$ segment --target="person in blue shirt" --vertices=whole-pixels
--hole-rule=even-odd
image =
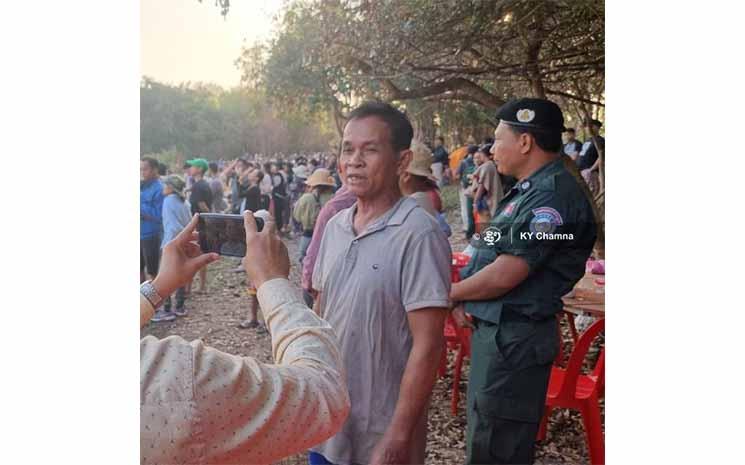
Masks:
[[[188,225],[191,219],[189,208],[186,204],[183,192],[186,184],[180,176],[170,175],[164,179],[163,192],[164,197],[162,211],[163,235],[160,248],[162,249]],[[180,287],[175,294],[175,308],[172,312],[172,300],[170,294],[164,301],[163,307],[155,312],[151,322],[171,321],[178,316],[184,316],[188,313],[185,308],[185,287]]]
[[[145,272],[150,275],[151,279],[155,277],[158,271],[162,223],[163,188],[159,176],[159,162],[152,158],[143,158],[141,162],[140,207],[140,260],[141,272],[140,281],[144,282],[147,278]]]

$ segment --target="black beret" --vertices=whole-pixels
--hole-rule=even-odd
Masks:
[[[550,132],[561,132],[565,130],[562,111],[556,103],[545,99],[531,98],[522,98],[508,101],[497,110],[496,118],[509,125],[528,128]]]

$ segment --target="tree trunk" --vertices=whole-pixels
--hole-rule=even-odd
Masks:
[[[605,182],[604,181],[604,171],[605,173],[604,164],[604,149],[601,149],[597,143],[595,138],[593,136],[593,143],[598,153],[599,165],[598,163],[599,171],[599,193],[604,193]]]
[[[415,130],[415,139],[425,142],[433,143],[436,130],[434,123],[435,110],[434,105],[427,102],[419,102],[413,101],[406,106],[411,109],[409,115]]]
[[[336,130],[340,140],[343,138],[343,134],[344,126],[346,122],[346,118],[342,111],[340,110],[338,102],[334,100],[331,106],[331,111],[333,118]]]
[[[533,97],[545,99],[546,97],[546,93],[543,81],[540,75],[540,70],[538,65],[538,61],[542,44],[542,40],[535,39],[528,47],[526,65],[529,80],[530,80]]]

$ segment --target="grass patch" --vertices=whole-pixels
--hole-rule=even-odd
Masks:
[[[440,192],[444,210],[448,212],[455,210],[459,210],[460,206],[458,187],[456,184],[451,184],[443,187]]]

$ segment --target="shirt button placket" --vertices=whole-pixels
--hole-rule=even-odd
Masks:
[[[358,248],[359,240],[355,238],[350,245],[347,257],[347,261],[350,267],[349,272],[354,267],[358,254]]]

